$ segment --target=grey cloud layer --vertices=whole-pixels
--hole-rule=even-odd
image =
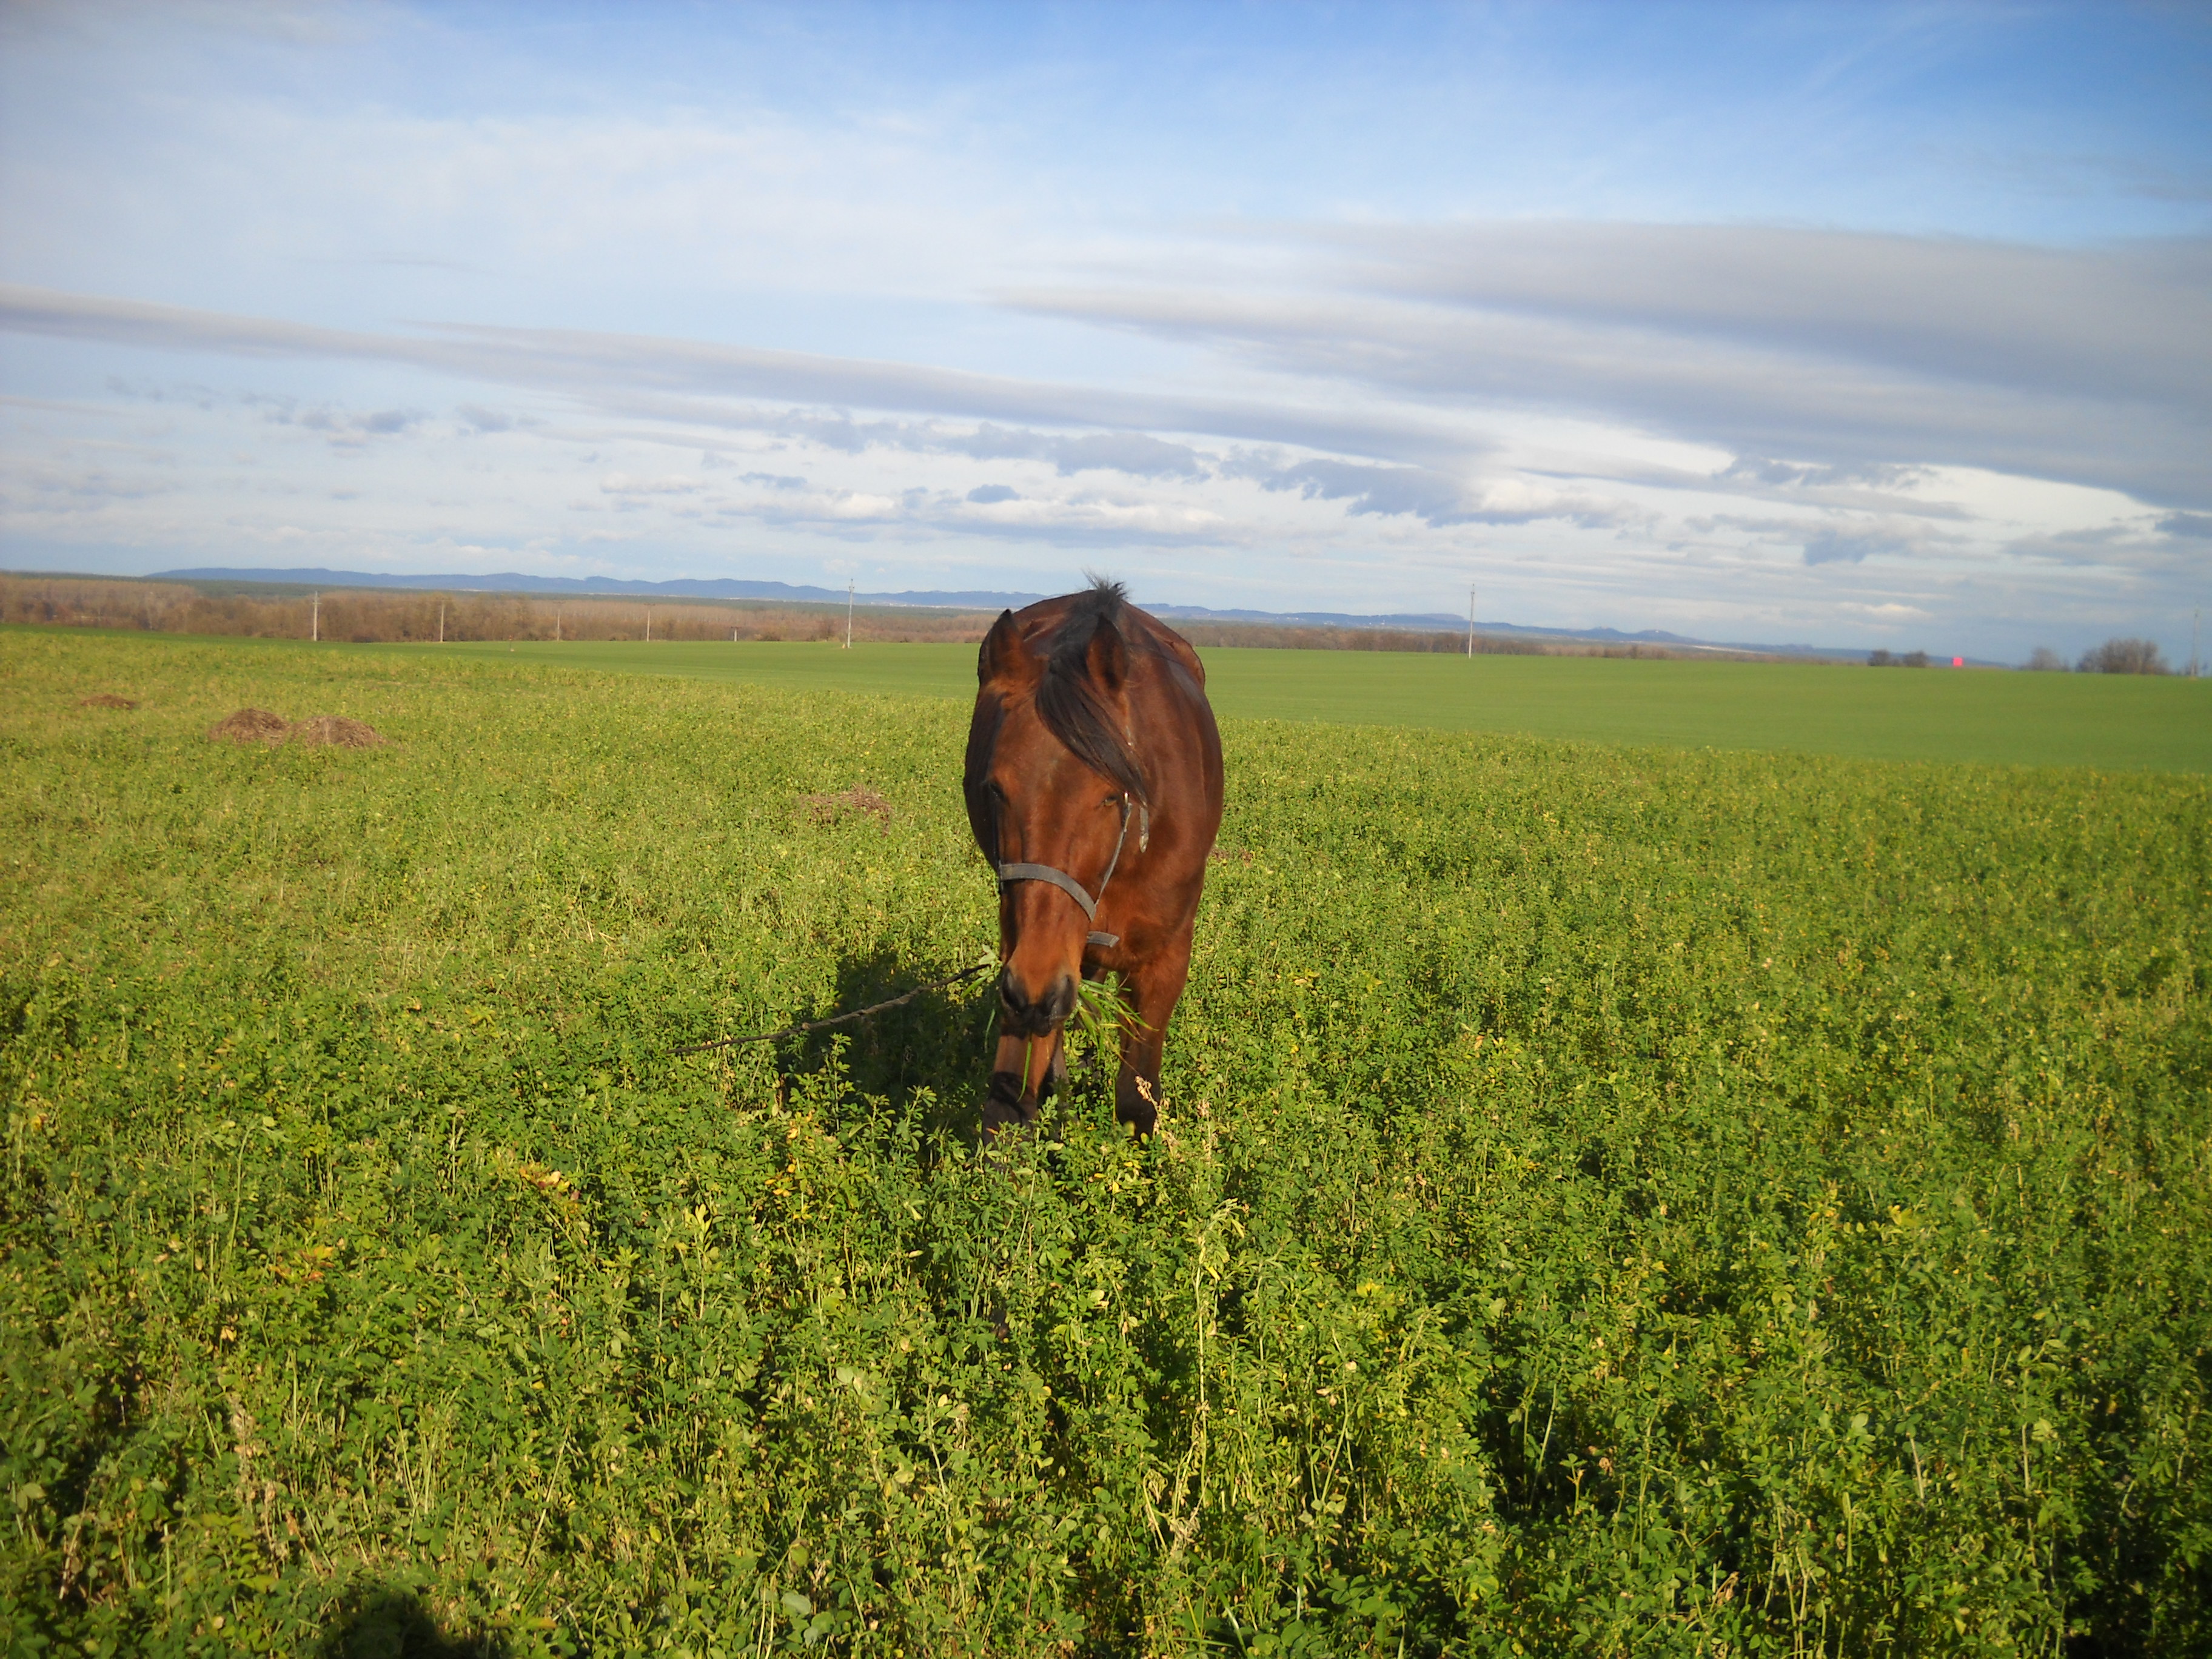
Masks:
[[[1324,239],[1340,262],[1298,293],[1261,299],[1172,288],[1031,291],[1008,299],[1031,312],[1212,343],[1264,368],[1448,404],[1554,409],[1835,470],[1955,464],[2118,489],[2161,506],[2212,506],[2212,240],[2081,252],[1769,228],[1504,224],[1451,232],[1343,230]]]
[[[1540,224],[1332,238],[1358,260],[1351,274],[1358,287],[1461,307],[1559,317],[1771,346],[1996,386],[2168,404],[2203,417],[2212,401],[2212,240],[2179,240],[2075,252],[1963,240],[1748,227]]]
[[[1035,459],[1050,462],[1063,477],[1087,471],[1115,471],[1146,477],[1200,478],[1210,475],[1206,459],[1194,448],[1137,432],[1101,433],[1066,435],[981,422],[974,432],[950,431],[932,422],[910,422],[890,420],[857,422],[848,416],[793,412],[763,423],[781,434],[799,438],[852,454],[878,447],[921,453],[962,454],[975,459]]]
[[[739,396],[977,419],[1121,429],[1083,438],[974,434],[971,443],[1035,444],[1032,453],[1066,471],[1125,465],[1157,475],[1194,467],[1177,447],[1144,434],[1165,431],[1304,446],[1353,454],[1437,462],[1464,458],[1474,445],[1439,422],[1366,417],[1297,406],[1134,394],[972,374],[957,370],[631,335],[462,326],[418,336],[380,334],[0,284],[0,330],[146,347],[265,359],[334,359],[402,363],[438,373],[562,392],[611,407],[641,408],[641,394],[695,399],[688,418],[757,427],[775,421],[705,401]]]
[[[1849,530],[1834,526],[1820,529],[1806,538],[1802,548],[1802,560],[1807,566],[1839,562],[1858,563],[1871,555],[1910,552],[1914,545],[1911,539],[1879,530]]]
[[[1590,504],[1555,501],[1512,506],[1497,505],[1479,488],[1461,476],[1422,467],[1377,465],[1333,459],[1291,460],[1279,452],[1237,452],[1225,459],[1219,469],[1223,477],[1249,478],[1269,492],[1294,492],[1309,500],[1345,501],[1352,516],[1410,514],[1437,528],[1470,524],[1504,525],[1560,519],[1589,526],[1612,526],[1623,517],[1619,509]]]
[[[1957,465],[2110,487],[2167,509],[2160,547],[2203,543],[2212,512],[2212,240],[2082,252],[1797,231],[1580,224],[1295,234],[1333,264],[1269,295],[1151,288],[1029,293],[1013,304],[1083,322],[1198,339],[1283,379],[1279,400],[1159,395],[639,335],[452,325],[394,333],[336,328],[0,286],[0,330],[253,359],[355,360],[525,387],[654,421],[780,435],[852,455],[878,449],[1046,465],[1064,478],[1098,471],[1164,483],[1233,478],[1364,516],[1413,518],[1434,528],[1553,520],[1622,531],[1648,514],[1565,489],[1483,478],[1476,465],[1486,446],[1459,422],[1497,407],[1557,410],[1723,447],[1733,463],[1693,475],[1617,457],[1588,476],[1765,499],[1824,513],[1831,522],[1798,526],[1804,566],[1850,566],[1923,550],[1928,535],[1899,528],[1907,518],[1961,517],[1959,508],[1911,497],[1930,465]],[[283,416],[343,447],[406,433],[422,418],[405,410],[342,411],[286,405]],[[1074,520],[1050,529],[1030,512],[975,515],[974,534],[1112,534],[1069,501]],[[605,488],[621,501],[696,493],[624,478]],[[1012,485],[988,482],[967,494],[964,507],[1006,507],[1022,498]],[[459,418],[478,434],[507,430],[514,418],[464,404]],[[797,477],[749,472],[744,481],[788,496],[807,486]],[[2025,556],[2081,558],[2087,548],[2014,544]],[[754,510],[814,520],[815,507],[790,502]]]

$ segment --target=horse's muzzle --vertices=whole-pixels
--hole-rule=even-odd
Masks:
[[[1032,998],[1009,967],[1000,976],[999,990],[1003,1016],[1003,1029],[1009,1036],[1042,1037],[1059,1029],[1074,1011],[1078,994],[1075,977],[1064,972],[1054,978],[1038,997]]]

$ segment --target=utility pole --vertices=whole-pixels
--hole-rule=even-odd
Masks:
[[[561,642],[561,609],[556,604],[556,642]]]
[[[850,651],[853,642],[853,616],[855,584],[854,579],[848,578],[848,624],[844,648]]]
[[[645,607],[645,641],[649,643],[651,640],[651,618],[650,607]]]
[[[313,597],[311,603],[311,641],[319,641],[319,595],[318,592]]]
[[[1474,621],[1476,584],[1469,582],[1468,624],[1466,654],[1470,659],[1474,653]]]
[[[445,641],[445,620],[446,605],[441,600],[439,606],[439,642],[441,646]]]

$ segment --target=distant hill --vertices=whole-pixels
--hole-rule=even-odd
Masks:
[[[319,568],[266,569],[204,568],[164,571],[145,580],[228,586],[251,590],[270,587],[391,589],[438,592],[497,592],[842,604],[847,592],[823,586],[732,579],[680,579],[659,582],[606,578],[559,578],[524,574],[392,574]],[[1166,619],[1292,626],[1433,631],[1463,630],[1468,619],[1448,613],[1273,612],[1246,609],[1221,609],[1141,602],[1144,609]],[[1710,650],[1844,659],[1862,658],[1863,651],[1806,645],[1705,641],[1654,629],[1631,633],[1611,629],[1560,629],[1479,620],[1481,634],[1569,642],[1660,646],[1680,650]],[[909,590],[855,592],[854,601],[866,606],[989,611],[1022,607],[1048,596],[1040,593],[977,590]]]

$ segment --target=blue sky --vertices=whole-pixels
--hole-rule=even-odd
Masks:
[[[1103,568],[1158,602],[1359,611],[1455,610],[1474,580],[1485,618],[1991,655],[2147,632],[2181,659],[2212,561],[2212,13],[2188,6],[290,6],[12,4],[0,21],[0,560],[11,567],[141,572],[200,564],[671,576],[1053,591]]]

